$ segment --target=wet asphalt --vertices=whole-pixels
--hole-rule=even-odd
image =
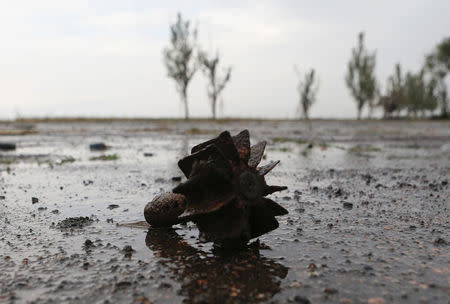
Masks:
[[[36,123],[31,132],[18,135],[0,136],[0,142],[16,143],[16,150],[0,152],[0,303],[371,303],[449,303],[450,287],[449,227],[450,122],[360,122],[314,121],[311,130],[307,124],[293,121],[223,121],[219,123],[201,122],[139,121],[135,122],[81,123]],[[196,144],[229,129],[234,134],[245,128],[249,128],[252,143],[265,139],[268,143],[263,163],[280,159],[282,163],[266,177],[269,184],[288,185],[288,190],[270,196],[289,211],[288,215],[278,218],[280,225],[278,229],[255,240],[244,250],[237,252],[216,251],[210,243],[200,242],[195,224],[178,225],[170,229],[158,229],[122,224],[143,220],[143,208],[154,196],[175,187],[182,175],[176,164]],[[104,151],[90,151],[89,144],[104,142],[109,148]],[[24,127],[16,124],[0,124],[2,131]]]

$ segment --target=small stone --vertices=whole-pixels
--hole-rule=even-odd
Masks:
[[[334,288],[330,288],[328,287],[324,289],[324,292],[330,295],[335,294],[339,293],[338,292],[338,290]]]
[[[181,180],[181,176],[174,176],[176,177],[172,177],[172,181],[175,182],[180,182]]]
[[[56,227],[61,229],[80,228],[82,228],[92,223],[94,221],[88,217],[70,217],[72,218],[67,218],[57,223]]]
[[[144,157],[152,157],[155,155],[152,153],[146,152],[148,153],[144,153]]]
[[[310,263],[308,267],[309,271],[313,272],[314,271],[318,268],[317,267],[314,263]]]
[[[447,245],[447,241],[441,238],[437,238],[434,242],[434,245],[437,246],[443,246]]]
[[[120,205],[114,204],[110,204],[107,208],[107,209],[112,210],[120,207],[118,206]]]
[[[0,150],[9,151],[11,151],[16,149],[16,144],[12,143],[0,143]]]
[[[384,299],[380,297],[377,297],[373,298],[369,298],[367,302],[369,304],[384,304],[386,303]]]
[[[32,204],[35,204],[39,202],[39,199],[35,197],[32,197]]]
[[[83,183],[85,186],[93,184],[93,181],[91,180],[83,180]]]
[[[91,151],[103,151],[108,149],[108,146],[106,144],[102,143],[92,143],[94,144],[90,144],[90,147],[89,145]]]
[[[5,196],[1,195],[0,196],[0,200],[4,200],[7,198]]]
[[[86,248],[89,248],[94,246],[93,242],[91,240],[87,239],[84,244],[85,249]]]
[[[298,295],[294,297],[294,301],[295,303],[304,304],[311,304],[310,300],[307,298],[302,296],[298,296]]]
[[[353,208],[353,203],[345,202],[343,202],[343,206],[344,208],[349,210]]]
[[[127,245],[123,247],[122,252],[126,253],[130,253],[135,251],[132,247],[131,245]]]

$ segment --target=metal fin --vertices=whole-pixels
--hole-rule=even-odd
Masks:
[[[263,195],[265,196],[271,194],[275,192],[286,190],[287,188],[286,186],[282,186],[270,185],[272,186],[267,186],[265,187]]]
[[[248,163],[249,166],[255,169],[260,162],[264,154],[266,143],[266,141],[262,141],[260,142],[259,142],[255,145],[251,147],[250,153],[250,157]]]
[[[213,145],[217,147],[225,157],[226,159],[235,164],[239,164],[239,155],[234,144],[232,137],[228,131],[224,131],[216,138],[205,142],[193,147],[191,151],[192,154],[200,151],[208,147]]]
[[[235,136],[232,137],[235,146],[239,155],[240,159],[244,161],[244,163],[247,163],[249,159],[250,155],[250,139],[249,130],[245,129]]]
[[[258,174],[261,175],[265,175],[271,171],[280,161],[279,160],[277,161],[273,161],[266,165],[258,168],[257,171]]]

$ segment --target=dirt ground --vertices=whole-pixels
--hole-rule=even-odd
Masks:
[[[449,181],[450,165],[450,122],[357,121],[313,121],[311,126],[297,121],[194,121],[187,123],[179,121],[114,121],[108,122],[0,123],[0,142],[17,143],[16,151],[0,151],[0,303],[371,303],[450,303],[450,238]],[[143,220],[143,208],[156,194],[170,190],[179,183],[171,178],[182,176],[176,162],[188,153],[192,146],[228,129],[233,135],[246,127],[250,130],[252,144],[262,139],[269,141],[263,163],[279,159],[282,163],[267,176],[268,184],[288,185],[288,190],[270,196],[290,212],[278,218],[281,227],[262,237],[247,249],[233,254],[214,251],[211,243],[199,243],[195,225],[179,225],[170,230],[129,227],[116,224]],[[89,144],[103,142],[110,147],[105,151],[90,151]]]

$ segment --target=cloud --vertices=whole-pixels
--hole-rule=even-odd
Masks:
[[[182,116],[173,82],[167,78],[161,51],[168,43],[170,24],[175,21],[177,10],[199,27],[199,37],[202,47],[213,52],[219,49],[224,65],[233,65],[232,79],[223,94],[225,115],[294,117],[298,99],[296,88],[297,79],[292,67],[296,63],[303,71],[312,67],[316,69],[321,80],[317,103],[312,109],[313,116],[339,117],[354,117],[355,106],[347,91],[343,79],[351,48],[356,42],[356,33],[361,30],[366,31],[368,49],[377,49],[377,74],[382,84],[392,71],[394,63],[400,60],[405,69],[418,69],[425,55],[448,31],[450,20],[445,13],[450,10],[450,2],[416,0],[364,2],[347,0],[339,1],[220,1],[169,1],[162,4],[148,1],[80,0],[0,1],[0,37],[2,44],[0,51],[0,98],[2,105],[0,116],[13,115],[15,107],[30,115],[43,115],[51,112],[56,115],[87,114],[117,115]],[[204,78],[198,73],[189,88],[190,104],[193,115],[209,115]]]
[[[140,27],[162,27],[167,25],[169,18],[168,13],[166,10],[158,8],[142,12],[132,11],[116,11],[103,14],[97,14],[88,16],[80,21],[80,27],[93,30],[99,29],[107,31],[127,31],[132,30],[136,31]]]

